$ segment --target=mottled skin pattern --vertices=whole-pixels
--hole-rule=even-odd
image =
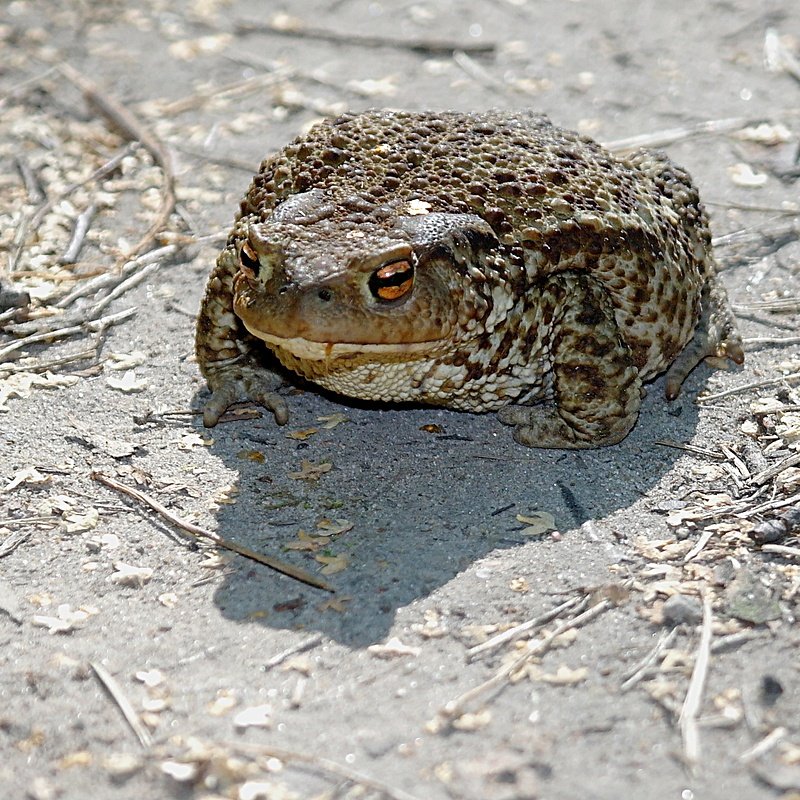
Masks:
[[[525,446],[574,448],[603,446],[619,442],[635,424],[645,381],[668,369],[667,396],[676,396],[687,373],[706,356],[743,361],[741,342],[714,266],[706,216],[689,176],[661,154],[643,151],[619,160],[593,142],[530,113],[414,113],[375,111],[324,122],[263,163],[242,203],[235,226],[209,280],[197,327],[197,361],[212,391],[203,422],[212,427],[231,403],[249,398],[271,409],[280,424],[288,420],[287,406],[276,390],[280,382],[265,357],[271,351],[284,365],[326,388],[361,399],[421,402],[470,411],[495,411]]]

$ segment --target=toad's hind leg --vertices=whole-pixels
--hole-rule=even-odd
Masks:
[[[727,358],[738,364],[742,364],[744,360],[742,341],[736,326],[735,319],[726,294],[715,276],[711,276],[704,286],[701,298],[701,314],[693,338],[673,362],[666,375],[665,393],[667,398],[671,400],[677,397],[684,381],[693,368],[703,360],[707,358],[712,365],[721,366]]]
[[[509,405],[500,410],[498,416],[502,423],[515,426],[514,437],[517,442],[530,447],[579,449],[606,446],[620,442],[635,424],[642,399],[641,380],[629,348],[622,339],[614,317],[612,305],[604,289],[594,280],[584,274],[563,273],[550,281],[543,294],[544,301],[562,309],[554,318],[550,335],[554,403],[533,406]]]

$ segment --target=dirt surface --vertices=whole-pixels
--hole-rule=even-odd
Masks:
[[[248,3],[231,0],[54,3],[17,0],[0,8],[0,301],[0,454],[0,796],[10,798],[413,798],[517,799],[797,797],[800,790],[800,636],[795,625],[800,579],[797,521],[800,400],[798,192],[800,119],[800,6],[793,2],[537,2],[533,0]],[[651,385],[635,431],[619,446],[589,452],[538,451],[518,447],[495,418],[427,409],[366,407],[297,386],[286,389],[294,417],[284,430],[257,413],[204,431],[196,414],[205,391],[193,359],[193,319],[217,249],[258,162],[323,115],[374,106],[471,109],[531,107],[608,143],[646,134],[693,174],[709,207],[724,277],[748,343],[747,363],[738,371],[695,370],[678,401],[666,404],[661,380]],[[194,541],[143,504],[92,479],[93,470],[143,492],[179,516],[253,550],[288,561],[330,582],[336,593],[311,588],[237,555]],[[94,213],[81,251],[64,257],[76,223]],[[528,620],[534,623],[503,642],[490,638]],[[167,219],[171,168],[178,205]],[[699,393],[742,390],[696,404]]]

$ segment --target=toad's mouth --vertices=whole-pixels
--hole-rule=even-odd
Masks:
[[[273,349],[287,352],[298,359],[308,361],[329,361],[348,356],[359,355],[373,356],[379,361],[381,357],[406,355],[411,357],[426,353],[434,349],[441,343],[440,339],[419,342],[403,343],[359,343],[337,342],[320,342],[300,337],[281,337],[252,329],[248,326],[249,331]]]

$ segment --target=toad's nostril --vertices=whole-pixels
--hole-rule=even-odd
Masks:
[[[318,298],[324,302],[328,302],[332,299],[333,295],[332,290],[325,288],[318,290]]]

